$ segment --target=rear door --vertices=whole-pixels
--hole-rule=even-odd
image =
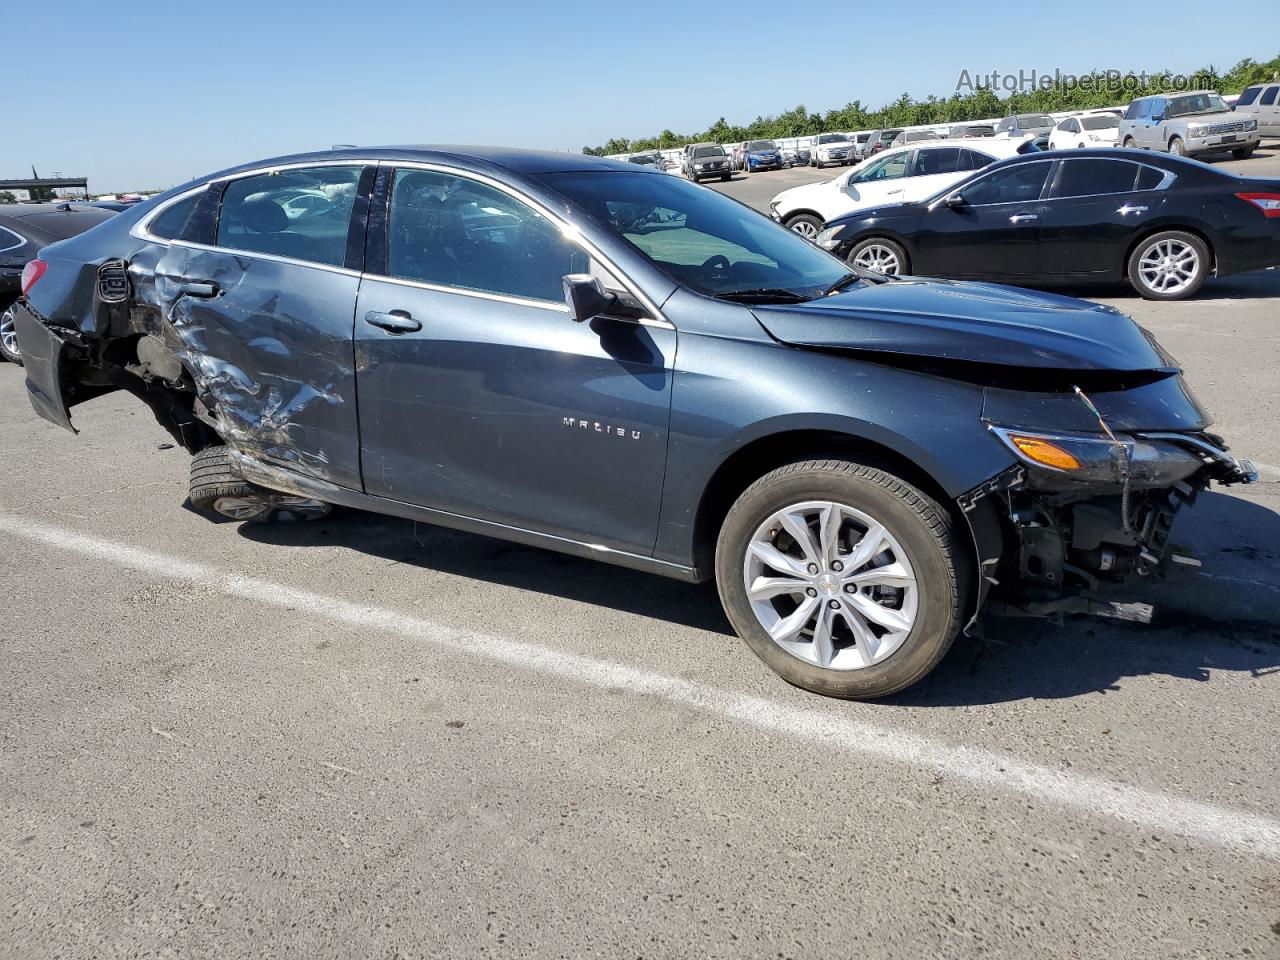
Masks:
[[[198,386],[202,402],[221,423],[225,440],[243,453],[262,462],[347,487],[359,489],[358,431],[352,335],[360,263],[351,260],[351,251],[363,251],[363,216],[353,216],[359,194],[372,182],[373,168],[345,162],[276,169],[219,182],[211,186],[206,200],[218,211],[203,242],[173,240],[157,259],[151,289],[140,283],[136,296],[160,309]],[[301,207],[289,203],[300,194],[325,197],[326,203]]]
[[[1260,135],[1267,136],[1280,136],[1280,85],[1273,84],[1267,87],[1260,95],[1254,113],[1258,121]]]
[[[957,147],[940,147],[935,149],[921,148],[914,152],[910,176],[906,179],[904,192],[900,199],[904,201],[915,201],[926,198],[968,175],[968,168],[964,155],[970,152]]]
[[[1164,172],[1154,167],[1126,160],[1093,158],[1067,158],[1059,162],[1042,209],[1039,225],[1043,271],[1049,275],[1086,274],[1109,274],[1117,277],[1122,273],[1128,246],[1143,225],[1157,216],[1165,195],[1159,188],[1165,178]]]
[[[458,169],[406,167],[382,172],[370,222],[368,271],[361,285],[355,316],[364,477],[368,493],[465,516],[647,555],[654,546],[665,465],[676,333],[664,320],[606,316],[575,324],[563,304],[562,277],[587,272],[626,295],[615,275],[564,234],[548,215],[515,189]]]
[[[922,219],[913,274],[958,277],[997,277],[1014,278],[1039,275],[1041,271],[1039,226],[1044,207],[1041,196],[1054,161],[1042,160],[998,169],[970,183],[960,191],[966,202],[954,209],[939,201]]]

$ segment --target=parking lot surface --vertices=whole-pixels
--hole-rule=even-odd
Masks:
[[[1085,619],[993,622],[985,640],[962,639],[928,679],[885,703],[836,703],[785,686],[732,636],[711,586],[696,587],[488,539],[349,511],[312,524],[261,526],[213,523],[183,507],[189,459],[131,396],[111,394],[76,409],[77,438],[31,413],[20,368],[0,364],[0,567],[7,597],[0,629],[0,956],[213,956],[1188,957],[1280,957],[1280,500],[1280,271],[1211,280],[1193,301],[1154,305],[1117,286],[1067,291],[1117,305],[1148,327],[1185,366],[1190,382],[1235,450],[1262,463],[1263,483],[1206,494],[1174,532],[1204,560],[1204,573],[1134,591],[1158,606],[1149,628]],[[757,207],[813,170],[739,177],[723,189]],[[1280,176],[1279,150],[1246,163],[1260,176]]]

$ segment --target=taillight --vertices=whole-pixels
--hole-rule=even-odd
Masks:
[[[1280,218],[1280,193],[1236,193],[1237,197],[1252,204],[1262,211],[1267,218]]]
[[[22,295],[27,295],[34,285],[46,272],[48,265],[44,260],[34,259],[26,264],[21,275],[20,287]]]

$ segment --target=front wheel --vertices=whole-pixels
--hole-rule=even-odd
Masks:
[[[1198,236],[1180,231],[1161,231],[1142,240],[1131,253],[1127,267],[1128,278],[1137,292],[1146,299],[1168,301],[1185,299],[1197,292],[1207,278],[1211,264],[1211,254],[1205,243]]]
[[[1122,145],[1124,148],[1131,149],[1135,147],[1135,142],[1132,137],[1126,136],[1123,141]]]
[[[15,304],[9,304],[0,315],[0,358],[16,364],[21,365],[22,361],[17,341],[15,317]]]
[[[1255,147],[1251,146],[1244,147],[1238,148],[1232,151],[1233,158],[1237,160],[1242,160],[1249,159],[1252,155]]]
[[[942,659],[963,624],[969,580],[967,556],[950,514],[921,490],[884,470],[843,460],[815,460],[786,465],[757,480],[736,500],[721,529],[716,550],[716,579],[724,608],[734,628],[758,656],[787,681],[817,693],[851,699],[884,697],[919,681]]]
[[[1184,142],[1181,138],[1173,137],[1168,144],[1168,152],[1176,156],[1186,156],[1186,150]]]
[[[884,275],[908,275],[910,271],[909,259],[904,248],[894,241],[884,238],[868,238],[855,243],[847,258],[847,263]]]
[[[816,238],[821,229],[822,221],[819,217],[808,214],[797,214],[787,219],[786,225],[791,231],[811,241]]]

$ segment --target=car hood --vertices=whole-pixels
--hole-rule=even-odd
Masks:
[[[883,283],[861,285],[840,294],[803,304],[755,306],[751,308],[765,329],[780,342],[799,346],[1033,369],[1073,371],[1141,371],[1178,372],[1177,364],[1146,331],[1116,309],[1068,297],[990,284],[924,279],[901,279]]]

